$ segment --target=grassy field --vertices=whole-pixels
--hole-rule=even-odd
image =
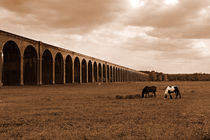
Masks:
[[[81,140],[85,139],[96,140],[104,140],[117,139],[115,140],[130,139],[135,140],[146,139],[150,140],[152,139],[169,140],[167,139],[194,140],[205,139],[210,138],[210,82],[138,82],[134,83],[120,83],[96,85],[91,84],[75,85],[36,86],[10,87],[4,87],[0,88],[0,139],[41,140],[55,139],[62,140]],[[115,99],[115,95],[129,95],[140,94],[142,89],[146,85],[154,85],[158,87],[157,97],[134,99]],[[167,85],[178,85],[182,95],[182,99],[163,99],[163,94]]]

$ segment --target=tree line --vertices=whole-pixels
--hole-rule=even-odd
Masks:
[[[148,74],[149,74],[149,81],[210,81],[210,74],[205,73],[201,73],[185,74],[168,74],[160,72],[150,71],[140,71]]]
[[[168,74],[168,80],[171,81],[210,81],[210,74],[202,73],[194,73],[192,74]]]

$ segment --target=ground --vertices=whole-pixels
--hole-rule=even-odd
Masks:
[[[0,140],[6,139],[37,140],[53,139],[64,140],[85,139],[96,140],[108,140],[113,139],[117,140],[126,139],[138,140],[145,139],[182,139],[197,140],[210,138],[210,82],[132,82],[128,83],[119,83],[96,85],[98,84],[78,84],[47,86],[34,86],[4,87],[0,88]],[[157,97],[134,99],[116,99],[115,95],[130,95],[141,94],[141,91],[145,85],[153,85],[157,86]],[[164,89],[169,85],[178,85],[182,95],[182,99],[163,99]]]

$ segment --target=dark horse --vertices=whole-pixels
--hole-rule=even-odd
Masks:
[[[175,96],[176,99],[178,95],[180,99],[181,97],[181,95],[179,90],[177,86],[168,86],[165,91],[164,96],[165,100],[166,99],[168,94],[169,95],[171,100],[172,98],[171,93],[175,93],[176,94],[176,98]]]
[[[146,97],[149,97],[149,92],[152,92],[156,98],[156,89],[158,89],[154,86],[152,86],[148,87],[150,86],[145,86],[142,91],[142,98],[144,98],[144,94],[146,94],[145,98]]]

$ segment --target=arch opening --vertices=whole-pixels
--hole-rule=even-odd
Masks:
[[[125,70],[125,76],[124,76],[126,83],[128,81],[127,72],[127,70]]]
[[[92,82],[92,62],[90,60],[88,63],[88,82]]]
[[[55,59],[55,83],[58,84],[63,84],[64,82],[64,66],[63,57],[61,53],[57,53]]]
[[[114,81],[113,80],[113,79],[112,66],[111,68],[110,66],[110,82]]]
[[[74,61],[74,82],[76,83],[80,83],[80,62],[78,57],[76,57]]]
[[[99,62],[98,70],[99,78],[99,82],[102,82],[102,69],[101,71],[102,68],[100,63]]]
[[[21,56],[20,51],[17,45],[14,41],[8,41],[3,47],[3,64],[2,79],[3,85],[19,85],[20,83],[20,70]]]
[[[122,82],[122,69],[120,69],[119,74],[119,81]]]
[[[107,82],[111,81],[110,80],[109,67],[109,65],[107,65]]]
[[[36,85],[37,83],[37,53],[34,47],[33,46],[29,46],[25,49],[24,54],[24,63],[23,68],[24,80],[24,84],[27,85]]]
[[[97,71],[98,73],[97,68],[97,64],[98,63],[94,62],[94,79],[96,83],[97,81]]]
[[[115,81],[118,82],[118,69],[117,67],[115,73],[116,71],[116,74]]]
[[[117,68],[113,67],[113,82],[116,82],[116,69]]]
[[[119,81],[122,82],[122,69],[119,69]]]
[[[124,70],[122,68],[121,74],[121,78],[122,76],[121,81],[124,82]]]
[[[106,68],[104,63],[103,66],[103,82],[106,82]]]
[[[65,68],[66,76],[65,74],[66,79],[66,83],[72,83],[73,80],[72,75],[72,59],[70,55],[69,54],[66,58],[65,66],[66,64]]]
[[[87,83],[87,67],[86,60],[84,58],[82,61],[82,83]]]
[[[45,50],[42,56],[42,84],[52,84],[53,80],[53,60],[51,52],[49,50]]]
[[[119,81],[120,83],[122,78],[121,75],[121,69],[119,69]]]

